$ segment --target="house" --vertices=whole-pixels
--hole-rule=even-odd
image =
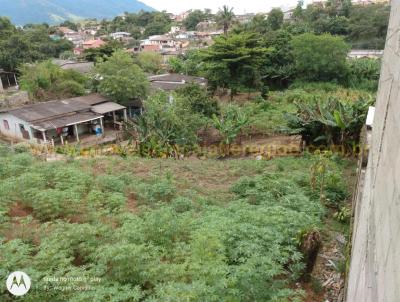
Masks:
[[[254,13],[247,13],[249,14],[237,15],[235,17],[236,22],[240,23],[241,24],[247,24],[251,22],[255,15]]]
[[[194,31],[185,31],[187,32],[182,32],[176,36],[176,39],[182,40],[186,40],[193,39],[197,36],[196,35]]]
[[[176,43],[174,39],[166,35],[156,35],[154,36],[150,36],[148,39],[144,40],[141,41],[141,46],[146,45],[159,45],[163,47],[166,46],[170,47],[174,47]]]
[[[79,46],[80,45],[84,42],[85,38],[85,36],[84,35],[80,33],[70,29],[66,27],[59,27],[57,31],[63,35],[65,39],[72,42],[75,46]]]
[[[150,82],[151,88],[154,91],[160,90],[167,91],[174,91],[193,83],[199,84],[201,86],[206,87],[208,83],[205,78],[189,76],[185,75],[177,74],[173,74],[169,73],[169,74],[150,76],[148,78]]]
[[[160,52],[162,50],[162,46],[160,45],[141,45],[139,51],[148,52]]]
[[[172,26],[170,32],[170,34],[174,35],[178,33],[182,30],[181,26]]]
[[[194,10],[189,10],[187,11],[186,11],[180,14],[175,16],[174,21],[179,22],[177,23],[182,22],[190,15],[190,13]]]
[[[106,42],[100,39],[94,39],[86,41],[85,40],[82,44],[82,47],[84,50],[89,49],[95,48],[99,48],[107,44],[106,43]]]
[[[106,98],[97,94],[93,94],[85,96],[55,101],[31,104],[17,108],[0,109],[0,134],[11,139],[39,144],[64,144],[65,142],[82,143],[93,141],[103,138],[111,141],[116,138],[116,134],[121,127],[123,121],[127,121],[127,111],[126,107],[110,101]]]
[[[60,67],[65,70],[74,70],[82,74],[86,74],[90,73],[94,66],[94,62],[78,61],[68,60],[54,59],[52,62]]]
[[[115,40],[120,40],[128,38],[132,35],[131,34],[127,32],[114,32],[116,33],[112,33],[111,32],[110,37]]]
[[[293,8],[283,11],[284,16],[283,20],[284,18],[284,21],[289,21],[293,19],[293,15],[295,10],[295,8]]]
[[[59,27],[58,26],[58,31],[62,33],[62,34],[66,36],[68,35],[72,35],[77,33],[77,32],[67,27],[61,27],[63,26]]]

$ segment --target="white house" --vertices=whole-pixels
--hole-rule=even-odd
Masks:
[[[132,35],[130,33],[126,32],[114,32],[116,33],[111,33],[110,36],[112,38],[115,40],[119,40],[121,39],[128,38]]]
[[[150,36],[148,39],[144,40],[141,41],[141,46],[146,45],[158,45],[170,47],[174,47],[176,45],[176,41],[172,38],[168,36],[164,35],[156,35],[154,36]]]
[[[127,112],[126,107],[116,104],[97,94],[93,94],[86,96],[78,97],[69,99],[37,103],[16,108],[4,109],[0,109],[0,134],[11,139],[39,144],[64,144],[65,141],[74,142],[80,142],[82,138],[93,136],[103,136],[108,129],[113,129],[117,125],[121,125],[120,121],[127,120]]]

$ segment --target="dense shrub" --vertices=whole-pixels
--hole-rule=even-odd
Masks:
[[[331,146],[332,145],[351,146],[359,141],[361,129],[365,122],[368,109],[373,103],[372,97],[366,98],[360,97],[355,101],[343,99],[329,95],[324,98],[319,99],[314,95],[308,100],[295,102],[298,112],[286,114],[288,122],[289,133],[294,134],[300,134],[305,142],[309,145],[311,144]]]

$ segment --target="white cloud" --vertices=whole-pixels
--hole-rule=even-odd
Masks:
[[[258,12],[268,12],[271,8],[276,7],[293,7],[297,4],[297,0],[143,0],[141,1],[159,10],[165,10],[169,12],[176,13],[180,13],[187,10],[192,9],[199,9],[210,8],[215,12],[224,5],[228,5],[229,7],[233,7],[236,14]]]

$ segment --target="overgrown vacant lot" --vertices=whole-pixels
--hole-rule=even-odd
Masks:
[[[31,275],[33,287],[25,301],[301,301],[303,293],[295,285],[305,271],[306,263],[300,247],[306,234],[321,228],[329,207],[339,208],[348,196],[343,173],[354,169],[350,163],[336,157],[323,158],[309,155],[297,158],[276,159],[269,161],[241,160],[188,160],[184,161],[110,157],[97,159],[50,163],[40,162],[27,153],[12,153],[3,146],[0,158],[0,274],[5,275],[17,268]],[[12,301],[6,290],[2,288],[0,301]],[[325,174],[319,174],[321,165],[327,168]],[[323,201],[319,194],[323,177]],[[54,280],[60,277],[87,279]]]

